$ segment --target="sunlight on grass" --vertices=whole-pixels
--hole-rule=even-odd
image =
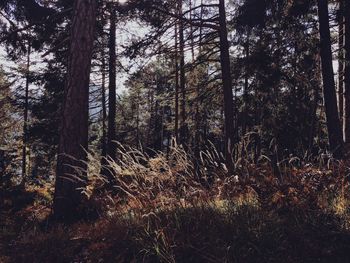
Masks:
[[[161,153],[152,158],[137,150],[119,146],[120,161],[115,162],[108,160],[108,168],[113,170],[117,183],[116,192],[104,190],[107,180],[101,174],[100,156],[89,152],[89,182],[85,192],[88,198],[88,206],[98,212],[100,218],[92,222],[81,222],[71,226],[58,226],[51,228],[43,228],[42,223],[49,214],[46,205],[52,198],[51,186],[33,187],[27,190],[37,195],[34,204],[24,208],[17,214],[31,219],[17,242],[18,259],[60,260],[69,261],[88,259],[93,262],[113,259],[126,262],[213,262],[301,262],[306,256],[321,262],[329,262],[331,254],[334,262],[341,262],[349,244],[343,239],[349,237],[349,185],[338,178],[343,176],[326,167],[312,167],[296,169],[291,165],[284,168],[283,180],[279,180],[274,177],[269,161],[261,162],[258,167],[246,169],[248,173],[258,173],[254,177],[246,176],[243,172],[239,178],[223,176],[225,171],[220,169],[220,163],[213,157],[217,154],[209,151],[202,155],[203,181],[199,182],[194,173],[190,156],[180,147],[174,145],[168,157]],[[207,174],[213,168],[215,172]]]

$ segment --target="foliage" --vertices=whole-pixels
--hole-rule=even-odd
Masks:
[[[20,153],[21,141],[20,143],[21,126],[18,125],[18,112],[13,104],[14,95],[10,87],[11,86],[7,79],[4,71],[0,68],[0,118],[1,120],[0,127],[0,188],[3,183],[8,185],[13,177],[18,174]]]
[[[174,146],[168,158],[163,154],[151,158],[139,151],[132,149],[127,150],[120,146],[120,153],[123,157],[119,163],[110,162],[109,167],[118,171],[118,189],[121,193],[116,196],[100,191],[105,180],[97,173],[100,169],[98,158],[90,155],[90,184],[87,193],[90,198],[90,208],[93,203],[100,209],[101,217],[97,221],[77,223],[73,225],[54,225],[47,227],[45,218],[49,213],[42,200],[33,205],[26,205],[13,217],[26,218],[27,224],[11,247],[13,260],[18,261],[29,260],[33,262],[113,261],[126,262],[278,262],[282,260],[286,262],[345,262],[349,247],[349,184],[344,177],[344,164],[330,161],[327,165],[311,165],[307,168],[298,169],[296,159],[287,160],[282,179],[275,178],[270,163],[266,161],[255,167],[248,165],[242,169],[251,172],[245,176],[225,178],[218,168],[213,171],[211,188],[197,182],[191,173],[191,160],[182,149]],[[209,160],[210,152],[207,152],[207,171],[217,164]],[[44,188],[33,191],[43,196]]]

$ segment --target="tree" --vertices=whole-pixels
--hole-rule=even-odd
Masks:
[[[318,8],[319,25],[320,37],[320,53],[322,66],[323,86],[323,90],[328,132],[329,141],[330,149],[336,158],[341,158],[343,149],[343,142],[336,97],[336,92],[333,67],[332,60],[331,39],[330,34],[329,19],[328,4],[328,0],[317,0]]]
[[[108,137],[107,142],[108,140],[107,152],[108,152],[107,156],[113,160],[115,160],[116,156],[116,145],[117,147],[116,140],[116,12],[115,8],[112,4],[110,7],[110,20],[109,43],[109,90],[108,125]]]
[[[106,97],[106,65],[104,51],[102,48],[101,61],[102,80],[101,87],[101,96],[102,116],[102,153],[101,151],[102,158],[106,158],[107,156],[107,129],[106,124],[107,116]],[[102,161],[102,165],[104,163],[103,159]]]
[[[339,47],[338,56],[338,104],[340,121],[344,128],[344,126],[344,93],[344,60],[344,46],[345,40],[344,19],[344,2],[343,0],[339,0],[338,21],[338,49]]]
[[[344,71],[345,77],[344,85],[345,89],[344,104],[345,108],[344,109],[344,129],[345,141],[347,150],[349,150],[350,148],[350,93],[350,5],[349,1],[343,1],[345,2],[344,6],[345,30],[345,67]]]
[[[83,199],[82,188],[85,186],[87,178],[86,171],[86,161],[87,157],[86,152],[88,145],[89,80],[93,47],[97,8],[96,0],[75,0],[73,11],[74,9],[72,28],[70,39],[70,45],[67,76],[65,88],[65,94],[59,145],[59,153],[57,162],[57,166],[55,192],[53,208],[54,216],[56,219],[69,221],[78,218],[82,215],[81,207]]]
[[[180,16],[179,23],[178,32],[179,30],[179,47],[180,63],[179,67],[180,67],[180,81],[181,103],[181,116],[180,139],[180,143],[187,147],[188,139],[188,128],[187,124],[186,103],[186,86],[185,63],[185,53],[184,48],[185,50],[184,29],[184,23],[183,19],[181,19],[183,16],[183,2],[184,1],[180,0],[178,2],[178,15]]]
[[[30,42],[28,39],[27,53],[26,70],[25,68],[26,74],[25,72],[26,79],[25,88],[24,109],[24,114],[23,133],[23,137],[22,158],[22,185],[24,188],[27,175],[27,155],[28,127],[28,122],[29,102],[29,89],[30,79],[29,81],[30,75],[30,64],[31,46]]]
[[[220,57],[222,74],[224,101],[225,128],[225,155],[227,168],[231,172],[233,168],[233,150],[235,142],[234,111],[233,99],[232,82],[231,69],[230,62],[229,45],[227,35],[227,28],[225,2],[224,0],[220,0],[219,5],[220,39]]]
[[[19,113],[16,109],[13,104],[14,95],[10,85],[13,84],[9,82],[5,73],[1,67],[0,68],[0,137],[0,189],[5,186],[9,185],[10,181],[15,176],[16,171],[20,169],[20,164],[15,159],[20,160],[18,150],[21,146],[21,141],[17,138],[16,134],[20,134],[22,128],[16,117]]]
[[[175,63],[175,95],[175,120],[174,118],[175,123],[174,128],[175,138],[178,143],[179,139],[179,59],[178,44],[179,46],[178,39],[178,23],[175,23],[175,59],[174,57]]]

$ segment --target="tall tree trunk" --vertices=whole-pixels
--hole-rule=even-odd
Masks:
[[[148,121],[147,142],[147,147],[152,147],[153,141],[152,142],[153,136],[153,125],[155,116],[154,115],[154,104],[155,97],[154,90],[153,88],[149,88],[148,93],[148,106],[150,114]]]
[[[344,114],[345,123],[344,128],[344,133],[347,151],[349,151],[350,149],[350,3],[349,0],[345,1],[344,11],[345,23],[345,70],[344,68],[345,79],[344,84],[345,82],[345,94],[344,99],[345,103]]]
[[[30,64],[31,46],[29,40],[28,41],[28,45],[26,67],[26,77],[25,92],[24,111],[24,115],[23,132],[23,136],[22,157],[22,180],[21,184],[23,188],[25,185],[27,174],[27,149],[28,129],[28,119],[29,99],[29,80],[30,68]]]
[[[153,136],[154,140],[153,149],[157,152],[162,150],[162,117],[160,113],[162,109],[161,103],[159,97],[162,87],[162,82],[161,77],[158,73],[156,76],[156,86],[155,103],[154,114],[153,112],[154,119],[153,117],[154,123],[154,131]]]
[[[248,109],[248,97],[249,81],[248,64],[250,49],[250,29],[248,29],[247,32],[247,37],[246,42],[244,47],[245,55],[245,71],[244,82],[243,101],[244,106],[243,111],[242,130],[242,134],[243,136],[246,134],[247,130]]]
[[[201,96],[200,101],[200,126],[202,138],[201,139],[205,142],[207,142],[208,132],[208,117],[207,110],[203,108],[204,102],[204,96]],[[203,63],[204,67],[202,68],[200,81],[198,82],[198,86],[199,94],[202,93],[200,92],[201,86],[203,90],[204,88],[206,76],[208,75],[208,65],[203,60]],[[203,47],[203,26],[200,27],[199,46],[199,56],[202,61],[203,59],[203,53],[202,55]],[[204,0],[201,0],[200,16],[200,20],[202,21],[204,12]]]
[[[108,143],[107,138],[108,127],[106,126],[108,120],[107,117],[106,95],[106,63],[105,56],[104,47],[102,47],[101,58],[101,64],[102,80],[101,90],[102,118],[102,143],[101,164],[101,175],[104,176],[108,177],[108,173],[109,171],[106,166],[108,165],[107,156]]]
[[[143,150],[142,149],[142,143],[140,139],[140,105],[141,101],[140,90],[137,90],[137,97],[136,114],[136,135],[137,149]]]
[[[194,61],[195,54],[194,47],[194,32],[193,25],[191,22],[190,27],[190,32],[191,36],[190,34],[191,44],[191,48],[192,64]],[[192,11],[193,5],[192,0],[189,0],[189,5],[190,11],[189,9],[190,15],[190,21],[194,20],[193,19],[193,9]]]
[[[102,157],[104,161],[107,155],[107,129],[106,125],[107,117],[106,96],[106,74],[105,69],[106,71],[106,65],[104,49],[103,50],[101,55],[102,57],[102,65],[101,69],[102,75],[101,95],[102,105]]]
[[[96,0],[76,0],[74,3],[74,12],[68,61],[68,69],[65,90],[65,99],[63,109],[62,126],[61,126],[55,190],[53,209],[55,218],[61,220],[69,221],[78,218],[83,215],[81,207],[84,196],[81,189],[85,187],[87,179],[86,169],[87,170],[86,162],[87,158],[86,151],[88,147],[89,80],[95,30],[96,16]]]
[[[339,118],[339,114],[337,105],[336,90],[334,78],[334,74],[332,60],[331,40],[330,33],[329,21],[328,4],[328,0],[318,0],[319,32],[320,30],[320,53],[322,66],[323,86],[324,99],[327,122],[328,133],[330,149],[333,154],[335,158],[341,158],[343,153],[343,143],[341,127]]]
[[[110,15],[109,41],[108,45],[109,51],[109,68],[108,75],[109,79],[108,94],[108,118],[107,141],[107,152],[106,157],[103,162],[104,166],[102,168],[102,174],[108,179],[109,183],[106,187],[110,189],[116,184],[115,175],[112,169],[105,166],[108,166],[108,161],[115,161],[117,156],[116,117],[116,10],[114,4],[110,3],[109,7]]]
[[[345,34],[344,25],[344,2],[345,1],[341,0],[339,2],[339,19],[338,24],[339,22],[338,31],[338,50],[339,48],[338,55],[338,100],[339,116],[341,124],[344,124],[344,65],[344,51],[345,37],[344,32]]]
[[[234,106],[233,102],[232,81],[230,62],[229,48],[227,28],[226,19],[225,0],[219,0],[219,4],[220,40],[220,57],[222,72],[223,89],[224,99],[224,107],[225,129],[225,151],[226,165],[230,173],[233,171],[233,152],[235,140],[234,139],[235,135],[234,118]]]
[[[194,124],[195,122],[194,133],[194,156],[195,158],[194,163],[195,173],[197,178],[201,178],[200,167],[200,162],[201,140],[201,95],[201,85],[203,74],[202,65],[200,65],[197,70],[195,86],[195,115]],[[192,62],[193,64],[195,59],[194,48],[194,34],[193,27],[191,24],[191,44]],[[202,26],[199,33],[199,57],[201,56],[202,50]],[[192,21],[193,17],[192,12],[192,0],[190,0],[190,17]],[[200,19],[202,19],[202,7],[201,9]]]
[[[116,150],[117,146],[116,141],[116,11],[113,5],[111,5],[110,12],[110,21],[109,44],[109,94],[108,129],[108,145],[107,149],[108,153],[107,154],[109,158],[115,160],[116,156]]]
[[[187,143],[187,124],[186,120],[187,116],[186,111],[186,86],[185,67],[185,63],[184,44],[185,46],[184,37],[184,24],[183,20],[184,19],[180,19],[179,24],[179,36],[180,68],[180,88],[182,97],[181,102],[181,117],[180,138],[180,143],[184,145],[184,147]],[[182,18],[183,14],[183,2],[184,1],[180,0],[178,8],[179,8],[179,16]]]
[[[180,141],[179,140],[179,70],[178,51],[178,25],[179,24],[175,23],[175,134],[176,142]]]

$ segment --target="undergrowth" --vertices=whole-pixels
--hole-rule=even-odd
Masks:
[[[100,157],[89,153],[89,185],[84,191],[89,200],[89,205],[99,213],[99,219],[91,222],[81,222],[69,226],[48,224],[46,219],[50,212],[51,193],[50,186],[28,189],[37,194],[36,201],[12,215],[23,220],[16,236],[8,247],[6,261],[11,262],[278,262],[346,262],[350,259],[349,206],[349,196],[348,167],[342,162],[334,161],[325,154],[311,160],[307,155],[302,158],[292,157],[273,163],[270,157],[262,154],[258,158],[249,152],[249,143],[238,145],[239,155],[236,159],[236,174],[228,174],[221,156],[213,146],[202,152],[197,164],[192,163],[193,158],[182,148],[175,145],[169,153],[161,153],[151,158],[141,151],[120,146],[118,162],[108,160],[108,169],[116,175],[116,187],[111,191],[105,191],[106,180],[101,174]]]

